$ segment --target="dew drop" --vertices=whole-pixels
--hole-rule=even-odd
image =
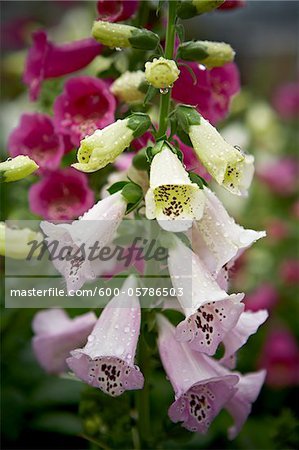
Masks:
[[[160,92],[163,96],[164,95],[168,94],[169,90],[168,88],[160,88]]]

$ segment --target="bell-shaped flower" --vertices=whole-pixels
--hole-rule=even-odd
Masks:
[[[196,183],[192,183],[187,172],[178,158],[172,151],[167,143],[163,142],[158,144],[162,149],[154,157],[151,164],[150,173],[150,187],[145,197],[146,207],[146,217],[149,219],[157,218],[160,226],[164,229],[168,231],[180,232],[186,230],[192,226],[193,220],[198,220],[202,217],[204,205],[204,196],[203,192]]]
[[[38,242],[38,243],[42,242],[43,237],[41,233],[27,228],[20,229],[10,228],[3,222],[0,222],[0,255],[11,258],[19,260],[26,259],[29,253],[30,249],[29,242],[34,240]],[[37,257],[39,253],[33,253],[31,257]]]
[[[255,242],[267,234],[263,231],[257,231],[249,229],[245,229],[240,225],[236,223],[232,217],[230,217],[224,206],[214,193],[208,188],[204,186],[203,191],[205,197],[205,204],[202,218],[194,224],[192,231],[192,246],[194,250],[213,274],[218,274],[223,266],[228,263],[232,263],[249,247]]]
[[[219,376],[215,370],[206,360],[202,354],[193,351],[187,344],[178,342],[175,336],[175,329],[165,317],[159,316],[158,321],[159,329],[158,346],[161,360],[167,375],[173,387],[175,394],[175,401],[170,407],[168,411],[170,419],[174,422],[183,422],[182,426],[193,432],[206,433],[212,421],[218,414],[223,407],[236,391],[234,387],[239,382],[239,377],[235,375],[229,375]]]
[[[33,113],[31,114],[23,114],[20,119],[20,122],[10,135],[8,141],[8,147],[10,155],[14,157],[21,155],[27,155],[39,165],[39,172],[57,169],[64,154],[64,142],[62,137],[54,131],[54,125],[51,117],[47,115],[39,113]]]
[[[109,89],[108,83],[98,78],[89,76],[77,76],[66,81],[63,92],[56,99],[53,106],[55,127],[58,132],[69,137],[74,145],[78,146],[81,140],[87,136],[92,134],[95,130],[103,128],[115,121],[114,117],[116,106],[116,101]]]
[[[83,345],[94,326],[96,322],[96,315],[92,312],[70,319],[63,309],[49,309],[37,313],[34,317],[32,324],[34,335],[32,342],[33,349],[36,357],[39,363],[46,372],[54,374],[60,374],[68,371],[68,367],[66,363],[66,358],[70,356],[70,351],[78,346]]]
[[[139,0],[119,0],[115,1],[99,0],[97,2],[97,10],[99,15],[99,19],[110,22],[119,22],[124,21],[128,19],[135,14],[138,8]]]
[[[140,329],[141,314],[139,300],[134,292],[136,288],[136,279],[131,275],[125,282],[120,290],[120,294],[112,299],[106,306],[100,316],[93,330],[89,336],[86,345],[81,349],[77,349],[71,352],[71,357],[66,360],[70,368],[80,379],[93,386],[99,388],[105,393],[112,396],[119,396],[126,390],[143,389],[144,380],[143,376],[138,366],[134,365],[134,361]]]
[[[56,78],[80,70],[89,64],[97,55],[101,53],[102,46],[93,39],[89,38],[58,45],[49,41],[46,32],[42,30],[38,30],[32,34],[33,40],[33,44],[28,53],[23,80],[25,84],[29,86],[29,91],[30,99],[34,101],[38,98],[43,80],[51,78]]]
[[[39,167],[36,162],[31,159],[28,156],[20,155],[14,158],[10,158],[5,161],[0,163],[0,177],[1,181],[8,182],[12,182],[17,181],[26,177],[30,175],[36,171]]]
[[[143,103],[145,96],[145,92],[142,91],[142,86],[146,81],[144,72],[140,70],[132,72],[127,71],[117,78],[110,87],[110,90],[119,100],[128,104],[136,104]]]
[[[116,159],[130,144],[135,138],[143,134],[150,127],[151,123],[149,116],[142,113],[135,113],[123,120],[119,120],[112,124],[101,130],[97,130],[91,135],[82,140],[78,151],[77,158],[79,162],[72,165],[75,169],[85,172],[93,172],[102,168]]]
[[[88,185],[88,180],[86,175],[78,172],[69,167],[64,169],[54,171],[46,174],[41,180],[30,187],[29,194],[29,202],[31,211],[47,220],[65,220],[74,219],[86,212],[94,203],[94,194]]]
[[[126,212],[127,203],[121,193],[122,192],[118,192],[98,202],[78,220],[71,223],[54,224],[49,222],[42,222],[41,227],[47,238],[48,248],[54,251],[55,247],[55,255],[59,256],[52,259],[55,267],[64,277],[67,285],[68,292],[78,290],[86,281],[95,279],[99,272],[111,269],[107,262],[106,267],[100,264],[101,260],[99,252],[101,248],[111,243],[114,237],[114,235]],[[63,249],[67,249],[69,253],[68,255],[62,252]]]
[[[178,324],[176,331],[176,338],[182,342],[188,342],[192,349],[212,355],[216,352],[218,346],[228,332],[236,325],[245,306],[241,302],[245,294],[233,294],[229,295],[222,289],[219,286],[206,267],[195,253],[185,245],[178,239],[175,239],[175,244],[169,250],[168,267],[172,283],[175,289],[178,300],[184,312],[186,319]]]
[[[223,340],[223,344],[225,348],[225,352],[223,356],[220,361],[224,365],[229,368],[235,368],[235,360],[234,356],[237,351],[245,344],[250,336],[256,333],[259,326],[263,324],[268,318],[268,314],[266,310],[261,310],[256,312],[246,311],[241,314],[237,323],[225,336]]]

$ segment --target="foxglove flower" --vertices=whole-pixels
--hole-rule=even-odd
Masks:
[[[198,111],[204,118],[208,120],[214,125],[225,118],[228,114],[231,101],[234,95],[238,93],[240,89],[240,76],[236,64],[232,63],[228,63],[221,67],[217,67],[210,70],[197,63],[189,62],[187,64],[195,74],[196,80],[195,84],[189,70],[184,65],[180,66],[180,75],[173,87],[172,92],[172,98],[178,102],[195,106]]]
[[[290,120],[295,119],[299,117],[299,81],[290,83],[280,86],[277,90],[274,95],[273,102],[274,107],[282,118]]]
[[[67,220],[76,218],[81,215],[90,208],[94,203],[94,193],[89,187],[86,175],[78,172],[71,168],[65,168],[67,169],[57,170],[47,174],[38,182],[31,186],[29,192],[29,202],[31,211],[45,219],[52,220]]]
[[[15,259],[20,260],[26,259],[29,253],[30,247],[28,243],[34,240],[38,242],[42,242],[42,233],[34,231],[28,228],[18,229],[13,228],[9,228],[4,222],[0,222],[0,255],[11,258]],[[32,257],[37,257],[37,253],[33,253]]]
[[[299,284],[299,259],[286,259],[286,260],[282,262],[280,269],[280,274],[281,278],[285,284],[290,285],[295,285]]]
[[[152,61],[146,62],[145,67],[145,77],[148,83],[154,87],[158,89],[164,89],[171,88],[174,82],[178,79],[180,72],[175,62],[175,61],[167,59],[160,57],[161,58],[156,58]]]
[[[89,249],[93,247],[97,244],[97,250],[111,243],[115,233],[125,214],[127,203],[119,191],[94,205],[91,209],[84,214],[80,219],[69,224],[54,224],[47,222],[41,222],[41,228],[47,237],[47,241],[51,246],[51,242],[60,242],[56,251],[59,256],[59,251],[67,246],[70,251],[69,257],[66,255],[53,259],[53,263],[57,270],[64,276],[67,286],[68,292],[78,290],[86,281],[95,279],[100,274],[111,269],[111,264],[108,263],[104,264],[95,252],[90,259]]]
[[[257,170],[257,174],[260,180],[267,185],[270,190],[274,193],[278,194],[282,196],[288,196],[294,194],[296,191],[298,186],[299,168],[299,162],[295,159],[288,157],[281,158],[274,158],[266,162],[261,163]]]
[[[52,170],[57,169],[64,153],[64,143],[62,137],[57,134],[54,129],[54,125],[51,117],[40,113],[34,113],[30,114],[24,114],[21,116],[19,125],[13,130],[9,137],[8,144],[9,154],[14,157],[20,155],[27,155],[39,165],[41,171]]]
[[[33,33],[33,44],[29,51],[26,63],[23,81],[29,87],[30,99],[35,100],[38,98],[43,80],[51,78],[56,78],[79,70],[88,65],[97,55],[101,53],[102,46],[91,38],[81,40],[69,43],[58,45],[49,41],[45,31],[40,30]]]
[[[139,0],[97,0],[97,10],[99,15],[99,19],[110,22],[118,22],[125,21],[134,15],[138,8]]]
[[[194,226],[192,232],[192,242],[194,251],[198,254],[212,274],[218,274],[223,266],[229,263],[232,265],[236,258],[240,256],[243,251],[249,247],[256,241],[267,234],[263,231],[259,232],[244,228],[236,223],[232,217],[230,217],[220,200],[217,197],[210,189],[204,187],[203,190],[205,197],[205,205],[202,218]]]
[[[251,335],[256,333],[259,326],[263,324],[268,318],[268,314],[266,310],[259,310],[261,311],[254,312],[246,311],[241,314],[237,323],[225,336],[223,340],[223,344],[225,347],[225,352],[223,356],[220,361],[224,365],[229,368],[234,368],[234,356],[237,351],[246,343],[248,339]]]
[[[204,204],[204,196],[202,191],[197,184],[192,183],[186,171],[178,158],[172,151],[165,141],[161,146],[161,151],[155,155],[151,164],[150,175],[150,187],[145,197],[146,207],[146,217],[149,219],[157,218],[160,226],[167,231],[183,231],[191,227],[194,219],[198,220],[202,217]]]
[[[177,238],[175,244],[169,250],[168,267],[172,283],[176,291],[178,300],[184,312],[186,319],[177,325],[176,334],[176,338],[182,342],[188,342],[192,349],[212,355],[216,352],[218,346],[228,332],[236,325],[245,306],[241,302],[245,294],[233,294],[229,295],[222,289],[218,285],[198,256],[194,253]]]
[[[27,156],[19,155],[14,158],[10,158],[5,161],[0,163],[0,180],[6,182],[10,182],[17,181],[26,177],[31,174],[37,170],[39,166],[31,159]]]
[[[170,407],[168,411],[170,419],[174,422],[183,422],[182,426],[193,432],[206,433],[212,421],[235,392],[234,386],[238,383],[239,377],[235,375],[230,375],[218,376],[217,372],[211,366],[206,360],[204,356],[195,352],[186,344],[178,342],[175,337],[175,329],[166,318],[160,315],[158,319],[159,329],[158,348],[163,365],[167,375],[173,387],[175,394],[175,401]]]
[[[66,359],[70,354],[71,350],[78,346],[83,345],[96,322],[96,317],[94,313],[90,312],[77,317],[73,319],[69,318],[65,311],[60,309],[51,309],[38,312],[34,317],[32,327],[35,334],[32,341],[33,350],[39,363],[46,372],[54,374],[60,374],[68,371],[68,367],[66,363]]]
[[[244,7],[246,3],[245,0],[225,0],[218,8],[217,10],[221,10],[221,11],[237,9],[237,8]]]
[[[115,97],[110,93],[108,85],[103,81],[97,78],[88,76],[79,76],[81,77],[71,78],[65,83],[63,93],[57,97],[54,103],[54,121],[57,131],[63,134],[69,135],[73,144],[78,146],[80,142],[85,136],[90,135],[96,130],[104,127],[110,124],[114,121],[114,116],[116,105]]]
[[[77,156],[79,162],[72,165],[75,169],[85,172],[93,172],[101,168],[114,161],[130,144],[135,138],[141,135],[150,127],[151,123],[149,116],[141,113],[135,113],[125,119],[117,121],[104,129],[96,131],[90,136],[81,141]]]
[[[99,388],[105,393],[112,396],[120,396],[125,390],[142,389],[144,382],[144,378],[138,367],[134,365],[134,361],[140,329],[141,314],[139,300],[137,296],[128,294],[129,290],[136,290],[136,279],[131,275],[125,282],[121,289],[121,293],[110,301],[104,309],[93,330],[89,336],[86,345],[81,349],[77,349],[71,352],[71,357],[66,360],[70,368],[80,379],[93,386]]]
[[[254,291],[249,293],[246,297],[245,306],[245,310],[256,312],[262,309],[272,310],[279,300],[277,291],[273,285],[269,283],[263,283],[257,287]]]
[[[229,44],[222,42],[200,41],[190,41],[179,44],[181,45],[178,48],[177,57],[189,61],[195,61],[202,64],[209,69],[216,67],[220,67],[234,60],[235,52]]]
[[[142,84],[146,82],[144,72],[140,70],[133,72],[127,71],[117,78],[110,87],[110,90],[119,100],[128,104],[136,104],[143,103],[145,97],[145,93],[141,91]]]

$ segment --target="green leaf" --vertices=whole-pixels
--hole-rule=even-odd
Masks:
[[[152,101],[157,94],[158,93],[158,89],[150,85],[147,90],[144,100],[143,105],[146,105]]]
[[[146,152],[147,148],[143,148],[135,155],[132,162],[135,168],[139,170],[146,171],[149,169],[149,163]]]
[[[194,172],[189,172],[189,177],[192,182],[197,184],[200,188],[201,189],[203,189],[204,186],[207,186],[207,184],[205,180],[197,174]]]
[[[119,181],[110,186],[107,190],[110,194],[111,195],[123,189],[126,185],[130,183],[129,181]]]
[[[175,25],[176,32],[181,43],[184,42],[185,38],[185,30],[183,25],[179,23]]]

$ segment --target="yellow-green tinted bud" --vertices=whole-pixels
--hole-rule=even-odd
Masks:
[[[164,89],[172,87],[173,83],[178,79],[180,72],[175,62],[175,61],[167,59],[161,57],[158,59],[154,58],[153,62],[147,62],[145,65],[145,75],[147,82],[156,88]]]
[[[232,48],[229,44],[222,42],[198,41],[192,42],[186,42],[180,45],[178,49],[178,58],[180,58],[189,61],[195,61],[204,64],[208,68],[218,67],[222,66],[227,63],[233,61],[235,54],[234,50]]]
[[[146,29],[142,29],[127,25],[102,21],[95,21],[92,30],[92,35],[96,40],[109,47],[122,48],[130,47],[143,50],[154,50],[157,46],[159,42],[159,36],[156,34]]]
[[[36,171],[40,167],[36,163],[27,156],[20,155],[16,157],[8,160],[4,162],[0,163],[0,176],[2,181],[9,182],[16,181],[24,178]]]
[[[187,19],[203,13],[211,11],[219,7],[225,0],[181,0],[179,3],[177,13],[179,17],[183,19]]]
[[[27,228],[21,229],[12,229],[8,227],[2,222],[0,222],[0,255],[11,258],[16,259],[26,259],[29,254],[32,247],[28,243],[32,241],[37,241],[37,243],[41,243],[43,239],[42,233],[31,230]],[[40,248],[37,248],[36,252],[31,256],[36,258],[40,252]]]
[[[140,71],[132,72],[127,71],[123,74],[111,85],[110,90],[119,100],[129,104],[135,104],[142,103],[145,97],[145,93],[139,89],[141,85],[145,82],[145,75],[143,71],[139,70]]]

